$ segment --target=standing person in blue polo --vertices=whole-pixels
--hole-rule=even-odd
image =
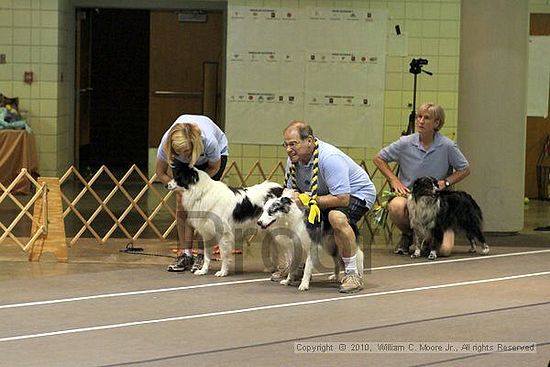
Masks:
[[[226,166],[228,151],[228,142],[224,133],[210,118],[200,115],[190,115],[186,114],[178,117],[162,138],[158,149],[156,167],[156,173],[159,180],[169,189],[174,189],[176,185],[175,181],[168,175],[168,168],[174,159],[183,162],[188,163],[205,172],[215,180],[220,180]],[[187,270],[193,272],[201,268],[204,261],[204,257],[202,241],[199,240],[198,255],[193,259],[192,251],[194,229],[186,222],[187,214],[184,208],[185,199],[180,192],[176,192],[176,215],[178,237],[182,251],[177,258],[176,263],[168,267],[167,271],[179,272]]]
[[[445,114],[442,107],[433,103],[425,103],[418,107],[415,126],[417,131],[413,134],[404,136],[383,149],[374,157],[373,161],[388,181],[393,191],[400,195],[392,199],[388,205],[388,214],[392,222],[402,233],[401,239],[394,253],[399,254],[409,254],[409,248],[412,244],[412,232],[410,225],[406,198],[412,185],[417,178],[425,176],[431,176],[437,179],[440,189],[448,188],[462,180],[470,174],[469,163],[454,141],[442,135],[439,131],[443,126],[445,121]],[[450,230],[445,232],[442,245],[437,256],[449,256],[454,246],[454,232]],[[398,178],[389,166],[388,162],[397,162],[399,166]]]
[[[348,156],[337,148],[315,137],[312,127],[301,121],[292,121],[283,132],[285,148],[288,156],[287,163],[287,170],[288,176],[287,187],[294,189],[294,200],[300,205],[309,205],[310,211],[310,219],[318,214],[329,223],[334,232],[336,245],[345,265],[345,275],[342,280],[339,291],[343,293],[354,293],[363,289],[363,278],[357,273],[356,258],[357,245],[355,233],[353,227],[357,222],[374,204],[376,196],[376,189],[366,172]],[[308,204],[301,199],[299,193],[308,193]]]

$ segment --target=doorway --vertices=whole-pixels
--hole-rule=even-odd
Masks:
[[[77,89],[75,143],[75,148],[78,167],[80,171],[95,170],[103,165],[114,171],[126,172],[133,163],[146,172],[147,164],[149,61],[149,10],[85,8],[77,10]]]
[[[151,46],[149,110],[149,146],[152,150],[157,148],[162,136],[179,115],[186,114],[200,114],[208,116],[223,130],[224,124],[221,116],[223,105],[221,96],[224,53],[224,17],[222,12],[192,10],[194,11],[183,11],[156,10],[151,12]]]
[[[224,22],[224,11],[182,10],[151,10],[80,8],[77,10],[76,85],[75,160],[80,171],[90,168],[94,170],[104,164],[111,169],[127,170],[134,163],[144,172],[148,171],[150,149],[156,151],[162,135],[180,114],[202,114],[210,117],[224,130],[223,118]]]

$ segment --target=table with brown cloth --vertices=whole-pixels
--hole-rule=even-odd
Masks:
[[[0,130],[0,182],[6,187],[10,185],[20,172],[22,168],[26,168],[31,175],[38,176],[38,163],[35,139],[33,135],[25,130]],[[31,182],[26,178],[22,178],[15,186],[11,192],[21,194],[27,194],[31,193]]]

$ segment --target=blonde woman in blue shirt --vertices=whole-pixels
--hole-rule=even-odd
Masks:
[[[167,170],[174,159],[194,166],[199,169],[204,171],[215,180],[220,180],[227,162],[228,148],[228,142],[224,133],[210,118],[200,115],[186,115],[180,115],[163,136],[158,149],[156,167],[156,173],[159,180],[169,189],[174,189],[176,186],[175,182],[169,174]],[[182,251],[177,258],[176,263],[169,266],[167,271],[179,272],[187,270],[193,272],[202,267],[204,257],[202,245],[198,247],[198,255],[193,259],[192,251],[194,229],[186,222],[187,214],[184,208],[185,199],[180,193],[176,192],[176,216],[178,237]]]
[[[373,161],[388,181],[393,191],[400,195],[392,199],[388,205],[388,213],[392,222],[402,233],[400,241],[395,251],[396,254],[409,254],[409,248],[412,244],[412,231],[410,227],[406,198],[412,185],[417,178],[425,176],[431,176],[437,179],[439,187],[443,189],[451,186],[462,180],[470,174],[469,163],[454,141],[444,136],[439,132],[445,121],[445,114],[442,107],[433,103],[424,103],[418,108],[415,125],[416,130],[414,134],[404,136],[383,149],[374,157]],[[445,232],[443,240],[438,256],[449,256],[454,246],[454,232],[450,230]],[[390,162],[396,162],[400,165],[397,177],[389,166]]]

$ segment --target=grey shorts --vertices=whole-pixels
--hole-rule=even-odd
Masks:
[[[328,213],[333,210],[340,211],[346,215],[350,224],[355,231],[357,231],[356,223],[367,213],[369,209],[366,205],[366,201],[358,198],[354,196],[350,196],[350,200],[347,207],[335,208],[327,208],[321,210],[321,218],[323,225],[324,230],[328,230],[330,226],[328,219]]]

